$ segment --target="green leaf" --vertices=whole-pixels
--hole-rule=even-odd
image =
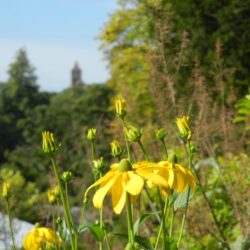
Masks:
[[[138,218],[134,224],[134,232],[137,232],[139,228],[140,224],[144,223],[146,221],[153,216],[155,216],[160,213],[159,212],[158,210],[157,212],[155,212],[143,214]]]
[[[167,245],[167,250],[177,250],[177,248],[178,250],[177,245],[174,239],[175,238],[170,237],[169,238],[168,237],[166,241]]]
[[[105,234],[103,229],[101,229],[99,225],[93,224],[95,225],[87,224],[82,224],[84,225],[80,225],[78,229],[78,233],[80,234],[88,229],[96,240],[100,242],[101,241],[102,241],[104,237],[104,233]]]
[[[149,250],[153,250],[153,247],[151,243],[148,238],[143,237],[139,236],[135,236],[135,242],[137,243],[142,247],[144,248],[142,249]]]
[[[174,210],[176,211],[177,209],[186,207],[186,206],[191,199],[192,197],[192,192],[190,187],[189,187],[187,188],[186,188],[184,192],[180,193],[178,193],[178,195],[175,201],[174,202]]]

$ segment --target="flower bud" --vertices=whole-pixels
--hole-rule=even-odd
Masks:
[[[3,198],[7,200],[11,197],[10,188],[10,184],[6,182],[4,182],[3,185],[2,190],[2,194]]]
[[[49,203],[53,205],[56,203],[57,198],[54,192],[54,190],[48,190],[47,194]]]
[[[124,129],[124,131],[129,141],[133,142],[140,141],[142,134],[142,130],[143,129],[139,130],[137,128],[130,125],[128,126]]]
[[[65,183],[69,183],[72,179],[72,173],[70,171],[66,171],[65,172],[64,171],[62,175],[62,179]]]
[[[89,128],[87,131],[87,140],[91,141],[92,142],[96,140],[96,129],[92,128]]]
[[[118,170],[121,172],[131,171],[133,169],[131,164],[129,160],[127,159],[122,159],[119,163]]]
[[[117,117],[123,118],[127,114],[126,105],[126,101],[124,99],[120,98],[119,98],[115,100],[116,113]]]
[[[164,128],[159,128],[161,129],[156,129],[155,131],[155,135],[158,140],[164,140],[165,136],[166,138],[167,133]]]
[[[44,131],[43,133],[42,131],[42,150],[46,153],[53,153],[57,151],[59,146],[56,142],[54,138],[54,137],[53,133],[52,133],[48,131]]]
[[[168,162],[173,163],[173,164],[177,163],[178,160],[176,154],[175,153],[171,153],[168,158]]]
[[[53,190],[53,192],[57,199],[60,197],[60,190],[59,186],[56,186]]]
[[[94,160],[93,161],[94,169],[100,171],[98,172],[102,172],[102,170],[103,170],[105,166],[104,162],[103,157],[98,158],[100,159]]]
[[[122,149],[120,145],[117,141],[113,141],[113,143],[112,141],[110,145],[111,147],[111,152],[112,156],[116,157],[120,157],[122,153]]]
[[[180,136],[184,139],[190,140],[191,138],[192,132],[190,128],[189,122],[189,118],[188,116],[184,116],[181,118],[177,118],[176,121],[180,134]]]

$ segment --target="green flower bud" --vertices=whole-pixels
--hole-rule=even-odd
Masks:
[[[88,140],[92,142],[96,140],[96,129],[92,128],[89,128],[87,131],[87,137],[86,135],[87,139]]]
[[[164,140],[164,139],[167,135],[167,133],[164,128],[159,128],[161,129],[156,129],[155,131],[155,135],[158,140]]]
[[[35,228],[40,228],[40,223],[37,222],[36,224],[35,222],[35,226],[34,224]]]
[[[133,142],[140,141],[142,134],[142,130],[143,129],[139,130],[137,128],[130,125],[128,126],[124,129],[124,131],[129,141]]]
[[[53,205],[56,203],[57,198],[54,192],[54,190],[48,190],[47,194],[49,203]]]
[[[48,131],[44,131],[43,133],[42,131],[42,150],[46,153],[53,153],[57,151],[60,145],[57,144],[54,138],[54,137],[53,133],[52,133]]]
[[[118,169],[120,172],[131,171],[133,169],[131,164],[129,160],[127,159],[122,159],[119,163]]]
[[[113,141],[113,143],[112,141],[110,145],[111,147],[111,154],[115,157],[120,157],[122,153],[122,149],[120,145],[117,141]]]
[[[104,162],[103,157],[98,158],[100,159],[94,160],[93,161],[94,169],[102,172],[102,170],[103,170],[105,166]]]
[[[64,171],[62,175],[62,179],[65,183],[69,183],[72,179],[72,173],[70,171],[66,171],[65,172]]]
[[[168,162],[173,163],[174,164],[178,162],[178,161],[177,157],[175,153],[171,153],[168,158]]]
[[[57,200],[60,196],[60,190],[59,186],[56,186],[53,190],[54,195],[57,197]]]
[[[4,182],[3,185],[2,190],[2,194],[3,198],[7,200],[11,197],[10,188],[10,184],[6,182]]]
[[[189,122],[189,118],[188,116],[184,116],[181,118],[177,118],[176,121],[180,134],[180,135],[183,139],[190,140],[191,138],[192,132],[190,128]]]
[[[116,113],[117,117],[124,118],[127,113],[126,106],[126,101],[124,99],[120,98],[119,98],[115,100]]]

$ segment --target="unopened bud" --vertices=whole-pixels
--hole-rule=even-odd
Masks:
[[[2,190],[2,194],[3,198],[7,200],[11,197],[10,188],[10,184],[6,182],[4,182],[3,185]]]
[[[183,139],[190,140],[191,138],[192,132],[190,128],[189,122],[189,118],[188,116],[184,116],[181,118],[177,118],[176,121],[180,134],[180,135]]]
[[[133,142],[140,141],[142,134],[142,129],[140,130],[135,127],[134,127],[130,125],[128,126],[124,129],[124,131],[129,141]]]
[[[111,154],[115,157],[120,157],[122,153],[122,149],[120,145],[117,141],[113,141],[113,143],[112,141],[110,145],[111,147]]]
[[[164,140],[165,136],[166,138],[167,133],[164,128],[159,128],[161,129],[156,129],[155,131],[155,135],[158,140]]]
[[[42,131],[42,150],[46,153],[53,153],[57,151],[60,145],[57,144],[54,138],[54,137],[53,133],[52,133],[48,131],[44,131],[43,133]]]
[[[94,169],[97,170],[99,170],[101,173],[102,171],[103,170],[105,166],[104,162],[103,157],[98,158],[100,159],[94,160],[93,161]]]
[[[56,203],[57,198],[53,190],[48,190],[47,194],[49,203],[53,205]]]
[[[66,171],[65,172],[64,171],[62,175],[62,179],[65,183],[69,183],[72,179],[72,173],[70,171]]]
[[[86,136],[88,140],[92,142],[96,140],[96,129],[92,128],[89,128],[87,131],[87,136]]]
[[[117,117],[124,118],[127,113],[126,106],[126,101],[124,99],[120,98],[119,98],[115,100],[116,113]]]

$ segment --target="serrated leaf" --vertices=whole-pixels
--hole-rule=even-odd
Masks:
[[[146,250],[153,250],[153,247],[151,243],[148,238],[143,237],[139,236],[135,236],[135,242],[137,243]]]
[[[176,211],[178,209],[186,207],[189,202],[192,198],[192,192],[190,187],[186,188],[184,192],[180,193],[178,193],[178,195],[175,201],[174,202],[174,210]]]
[[[140,224],[144,223],[146,221],[153,216],[157,216],[155,215],[159,214],[158,210],[157,212],[147,213],[148,214],[143,214],[138,218],[134,224],[134,232],[137,232],[139,228]]]
[[[99,225],[93,224],[95,225],[87,224],[82,224],[84,225],[80,225],[78,229],[78,233],[80,234],[85,231],[88,230],[89,230],[95,239],[100,242],[103,240],[105,234],[103,229],[100,228]]]

